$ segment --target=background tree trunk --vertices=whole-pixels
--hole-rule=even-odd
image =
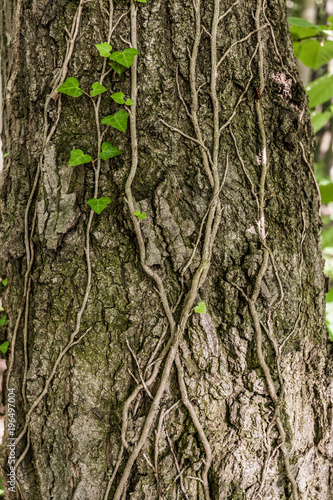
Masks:
[[[16,430],[17,486],[15,495],[6,490],[7,498],[38,499],[232,499],[333,499],[332,360],[325,323],[324,279],[320,240],[319,201],[312,166],[314,139],[305,92],[297,72],[283,0],[202,1],[156,0],[145,3],[98,1],[5,0],[0,7],[3,109],[3,151],[9,151],[1,178],[1,276],[8,278],[8,286],[2,290],[10,349],[6,384],[16,392]],[[137,46],[139,53],[130,69],[119,75],[112,71],[102,80],[108,91],[101,97],[98,120],[121,109],[108,95],[122,91],[134,101],[126,135],[110,127],[104,137],[124,153],[101,163],[67,167],[71,150],[77,147],[97,159],[99,151],[94,109],[88,95],[75,98],[54,91],[68,77],[77,77],[85,93],[109,69],[94,46],[109,39],[115,51]],[[87,199],[110,196],[111,204],[98,216],[89,210]],[[3,449],[3,476],[8,473],[6,434]],[[193,312],[200,301],[206,304],[207,314]],[[133,215],[134,209],[144,211],[148,217],[140,221]],[[197,242],[197,251],[182,276]]]

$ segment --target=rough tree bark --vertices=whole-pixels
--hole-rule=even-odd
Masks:
[[[3,305],[10,322],[4,331],[10,343],[6,384],[16,392],[16,494],[12,494],[5,483],[7,498],[38,499],[275,499],[333,499],[332,360],[325,323],[324,279],[320,240],[319,198],[312,167],[314,141],[305,92],[298,75],[282,0],[149,0],[142,2],[115,0],[4,0],[0,7],[3,119],[3,151],[10,151],[1,174],[1,276],[9,279],[2,291]],[[98,53],[95,44],[110,41],[116,51],[135,46],[140,51],[131,67],[118,76]],[[126,134],[100,124],[102,118],[122,108],[109,95],[121,91],[134,102]],[[73,147],[97,158],[102,140],[107,140],[124,152],[115,158],[74,167],[67,166]],[[89,95],[73,98],[55,91],[67,77],[76,77],[88,95],[94,81],[102,82],[109,91],[91,102]],[[90,210],[87,199],[109,196],[112,201],[99,216]],[[8,473],[8,436],[6,432],[2,455],[3,477]],[[193,312],[199,302],[205,302],[206,314]],[[132,213],[143,210],[148,216],[141,221]]]

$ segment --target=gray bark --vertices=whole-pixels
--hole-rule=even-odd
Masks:
[[[216,36],[217,60],[236,42],[255,32],[231,48],[217,70],[215,101],[211,72],[214,16],[219,2],[207,1],[198,8],[200,32],[194,84],[199,89],[198,124],[205,147],[179,133],[199,140],[192,118],[195,112],[190,63],[196,43],[195,6],[190,0],[158,0],[132,4],[132,27],[129,13],[123,17],[110,38],[115,51],[125,49],[137,30],[138,64],[118,75],[113,71],[103,81],[108,90],[101,98],[100,119],[121,109],[108,96],[115,91],[138,96],[127,134],[111,128],[104,137],[124,153],[102,163],[97,197],[110,196],[111,204],[91,221],[89,257],[93,276],[85,308],[88,274],[86,231],[91,217],[87,200],[94,197],[95,174],[91,165],[67,167],[71,149],[78,148],[96,158],[98,154],[94,111],[88,96],[48,98],[63,67],[71,28],[79,1],[7,0],[0,7],[3,110],[2,150],[10,152],[1,175],[0,275],[8,277],[9,285],[2,292],[5,311],[10,320],[5,332],[12,346],[7,363],[14,362],[8,385],[17,391],[17,460],[25,454],[17,469],[17,499],[104,499],[114,470],[120,462],[108,498],[153,499],[325,499],[333,499],[332,356],[325,324],[325,282],[321,250],[319,204],[312,164],[314,141],[305,92],[295,64],[283,0],[269,0],[264,11],[261,1],[220,2],[218,16],[233,8],[219,23]],[[76,77],[86,92],[100,78],[103,62],[94,45],[107,40],[111,2],[102,1],[83,4],[79,28],[65,77]],[[139,392],[129,408],[126,438],[128,446],[119,459],[124,405],[144,376],[147,381],[156,365],[160,368],[155,382]],[[138,167],[131,189],[135,209],[146,212],[147,218],[139,222],[132,216],[127,179],[135,161],[134,113],[136,117]],[[166,314],[166,301],[172,310],[182,290],[181,274],[197,241],[202,221],[203,229],[198,248],[183,280],[184,295],[173,314],[174,324]],[[221,219],[210,255],[204,258],[207,223],[217,221],[221,206]],[[114,1],[113,24],[130,8],[130,2]],[[193,298],[190,293],[193,280],[203,268],[202,281]],[[55,363],[77,329],[75,340],[88,333]],[[210,181],[206,172],[217,171],[222,189],[212,198],[218,180]],[[155,357],[155,364],[145,371],[153,351],[165,331],[165,336]],[[207,314],[194,313],[193,309],[201,301],[206,303]],[[2,450],[3,476],[8,473],[6,446]],[[158,276],[166,292],[164,299],[153,275]],[[140,233],[147,255],[140,260]],[[223,130],[216,141],[216,116]],[[138,448],[144,428],[149,431],[142,447]],[[164,375],[168,382],[157,401]],[[208,149],[212,159],[205,171]],[[51,139],[44,142],[56,122]],[[131,472],[121,488],[128,467]],[[83,310],[78,330],[77,316]],[[6,487],[7,498],[15,498]],[[209,262],[206,280],[204,267]]]

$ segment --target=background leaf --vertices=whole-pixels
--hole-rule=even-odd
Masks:
[[[315,134],[316,133],[330,120],[333,114],[332,111],[333,111],[333,107],[331,106],[329,110],[322,112],[317,112],[313,111],[311,114],[311,119],[313,126]]]
[[[299,58],[303,64],[315,70],[321,66],[328,63],[333,57],[333,41],[325,41],[322,45],[319,41],[310,39],[302,42],[302,46],[300,51]]]
[[[333,96],[333,74],[328,73],[323,76],[311,82],[306,88],[309,98],[309,107],[313,108],[321,104],[330,100]]]
[[[333,183],[328,182],[328,183],[323,184],[319,185],[321,196],[321,201],[323,204],[327,204],[332,201],[333,201]]]
[[[305,19],[300,18],[296,17],[288,17],[288,24],[291,26],[296,26],[308,28],[315,28],[318,26],[316,25],[315,25]]]

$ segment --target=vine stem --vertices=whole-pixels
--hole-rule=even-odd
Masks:
[[[203,481],[206,500],[210,500],[210,495],[208,477],[208,472],[210,468],[212,460],[212,453],[210,445],[206,436],[203,428],[196,414],[194,407],[188,398],[187,391],[184,379],[184,371],[180,360],[179,353],[177,353],[175,361],[177,369],[178,375],[178,381],[183,404],[187,409],[191,417],[193,423],[197,431],[201,441],[204,447],[206,456],[205,464],[203,472]]]
[[[291,485],[294,500],[298,500],[297,484],[291,472],[289,460],[289,454],[285,444],[285,431],[280,417],[278,408],[279,402],[271,375],[270,370],[265,361],[262,349],[262,337],[261,326],[256,306],[256,302],[260,292],[261,284],[267,269],[270,254],[272,255],[266,244],[265,216],[264,212],[265,204],[265,190],[266,178],[268,170],[267,153],[267,144],[263,118],[261,110],[260,98],[256,102],[256,109],[259,128],[262,142],[261,149],[261,172],[259,188],[259,221],[258,225],[259,237],[262,243],[263,249],[263,260],[257,276],[251,298],[248,301],[250,312],[254,323],[256,348],[259,363],[264,374],[268,388],[269,393],[274,405],[277,409],[276,414],[276,423],[281,439],[281,450],[283,454],[286,474]],[[257,30],[257,34],[258,52],[259,56],[258,61],[259,85],[261,96],[265,88],[264,72],[263,45],[262,44],[261,31]],[[255,19],[256,28],[258,29],[260,25],[260,17],[262,10],[262,0],[257,0]],[[279,377],[281,376],[280,381],[282,384],[281,390],[283,393],[283,386],[282,377],[278,366]],[[280,291],[282,287],[279,279]],[[273,265],[275,272],[276,270],[274,264]],[[277,362],[280,362],[278,357]]]
[[[82,340],[92,327],[88,328],[84,334],[77,339],[76,338],[81,328],[81,320],[87,304],[91,289],[92,275],[90,256],[90,233],[94,212],[91,208],[86,230],[85,243],[85,254],[87,266],[87,282],[84,297],[80,308],[77,314],[76,327],[70,336],[68,343],[60,352],[45,383],[43,390],[31,406],[27,412],[23,429],[15,441],[16,447],[27,432],[30,419],[33,412],[47,393],[61,361],[67,352],[75,345]],[[81,14],[83,5],[88,2],[81,0],[79,7],[74,17],[70,42],[63,67],[55,83],[51,94],[46,101],[48,103],[62,80],[62,83],[66,76],[68,64],[74,48],[74,43],[78,33]],[[99,118],[99,113],[101,98],[100,94],[96,104],[93,100],[95,114],[95,118],[98,140],[98,152],[100,152],[102,138],[100,129]],[[95,173],[94,188],[94,198],[98,197],[99,178],[101,165],[101,161],[98,155],[96,169],[94,169]],[[113,10],[113,5],[112,0],[110,0],[110,10],[109,27],[108,42],[110,41],[112,32]],[[43,151],[51,138],[55,130],[54,124],[49,135],[47,135],[47,128],[45,125]],[[106,60],[104,60],[100,83],[101,84],[105,76]],[[17,468],[23,459],[27,451],[27,449],[18,459],[15,466]],[[58,112],[56,123],[58,123],[60,116]],[[35,184],[37,185],[38,179],[36,175]],[[47,126],[47,113],[45,123]],[[30,260],[30,254],[27,255]],[[64,67],[66,67],[66,71],[64,71]],[[28,200],[32,199],[32,195]],[[58,110],[61,109],[59,105]],[[42,156],[40,161],[42,163]]]
[[[134,214],[135,210],[131,187],[136,172],[138,159],[136,127],[137,72],[137,63],[136,58],[131,68],[131,98],[134,103],[130,117],[132,157],[131,169],[125,185],[125,191],[131,216],[138,242],[140,253],[140,262],[146,273],[154,279],[157,284],[164,309],[170,325],[172,343],[166,359],[159,386],[149,411],[140,437],[133,449],[128,459],[114,495],[113,500],[121,500],[122,495],[137,457],[142,449],[148,438],[159,407],[159,405],[168,383],[171,369],[178,351],[178,347],[187,323],[193,304],[203,280],[207,275],[210,263],[211,251],[217,229],[216,220],[214,224],[214,216],[216,209],[217,201],[212,203],[207,219],[201,262],[193,277],[190,289],[186,296],[178,325],[176,324],[171,311],[163,284],[159,276],[145,264],[145,247],[139,223]],[[134,0],[131,0],[131,40],[133,48],[137,48],[136,7]],[[213,198],[219,190],[219,181],[217,169],[217,165],[214,165],[215,173],[211,175],[213,182]],[[195,2],[193,7],[197,8],[199,2]]]

